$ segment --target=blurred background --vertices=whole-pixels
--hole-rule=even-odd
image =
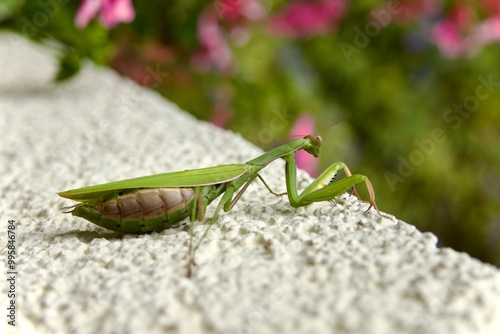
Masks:
[[[500,0],[434,0],[350,1],[344,0],[288,1],[253,0],[177,1],[156,2],[123,0],[0,0],[0,29],[13,31],[57,50],[61,64],[56,81],[71,80],[85,60],[112,68],[140,84],[155,90],[198,118],[234,131],[266,150],[313,131],[323,136],[323,151],[319,161],[303,155],[297,157],[299,165],[314,177],[334,161],[345,161],[353,172],[367,175],[375,187],[379,208],[438,236],[440,243],[500,267],[500,152],[499,148],[500,96]]]

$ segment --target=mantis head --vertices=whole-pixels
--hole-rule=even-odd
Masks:
[[[321,149],[322,140],[320,136],[316,134],[311,134],[304,137],[302,138],[308,141],[309,143],[305,145],[303,149],[307,152],[315,157],[318,157],[320,153]]]

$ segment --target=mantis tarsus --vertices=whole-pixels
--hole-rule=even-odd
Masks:
[[[252,181],[259,178],[270,192],[276,195],[287,194],[291,206],[296,207],[305,206],[315,202],[332,200],[337,196],[352,189],[359,199],[355,186],[363,182],[368,190],[370,206],[367,211],[373,206],[382,217],[376,205],[373,187],[367,177],[359,174],[353,175],[343,162],[335,162],[299,194],[297,189],[295,153],[301,149],[316,157],[320,154],[321,137],[315,134],[311,134],[304,137],[273,149],[254,159],[242,164],[233,164],[140,177],[60,192],[59,196],[81,202],[70,208],[72,215],[82,217],[97,225],[119,232],[139,234],[162,230],[173,226],[189,216],[192,222],[203,220],[207,206],[222,194],[222,197],[208,226],[203,235],[194,248],[191,237],[189,257],[188,276],[194,263],[194,254],[211,226],[215,223],[221,209],[227,212],[235,205]],[[283,194],[274,193],[258,172],[274,160],[282,158],[286,161],[285,171],[287,192]],[[347,176],[340,180],[333,182],[335,176],[342,168]]]

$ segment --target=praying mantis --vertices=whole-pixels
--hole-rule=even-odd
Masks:
[[[69,208],[72,215],[84,218],[95,224],[117,232],[139,234],[163,230],[176,225],[184,219],[190,217],[191,222],[204,220],[206,209],[209,204],[222,195],[213,215],[203,235],[194,247],[192,240],[192,223],[189,253],[188,277],[190,275],[195,253],[209,229],[216,221],[219,214],[222,209],[226,212],[232,209],[248,187],[258,177],[271,193],[278,196],[287,194],[291,206],[297,208],[321,201],[329,201],[341,194],[350,190],[361,200],[354,185],[364,183],[368,191],[370,208],[374,208],[382,216],[375,202],[375,194],[371,183],[366,176],[359,174],[353,175],[344,162],[335,162],[299,194],[297,187],[295,154],[300,150],[304,150],[315,157],[319,157],[322,140],[319,135],[311,134],[273,149],[243,164],[233,164],[140,177],[70,190],[58,193],[61,197],[81,202]],[[279,194],[274,192],[259,174],[262,169],[279,158],[285,159],[286,193]],[[337,172],[343,168],[346,178],[333,182]]]

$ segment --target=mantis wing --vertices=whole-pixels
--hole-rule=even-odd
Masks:
[[[80,188],[58,193],[59,196],[77,201],[84,202],[94,200],[100,200],[108,198],[114,195],[118,192],[142,188],[158,188],[162,187],[166,188],[189,187],[194,187],[210,185],[228,182],[241,176],[247,172],[251,167],[245,164],[229,164],[225,165],[198,169],[152,175],[123,180],[92,186]]]

